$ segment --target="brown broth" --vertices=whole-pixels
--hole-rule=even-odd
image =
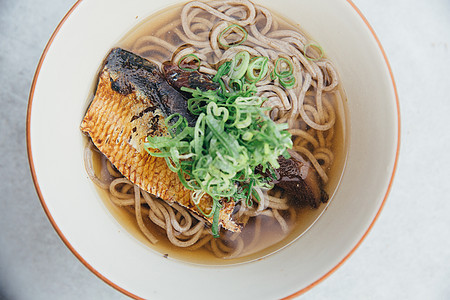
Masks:
[[[297,208],[297,218],[288,224],[290,229],[289,233],[283,233],[280,226],[274,220],[264,216],[256,218],[261,218],[261,238],[251,249],[246,249],[239,257],[231,259],[221,259],[216,257],[208,250],[204,248],[195,251],[191,251],[179,248],[171,244],[159,228],[148,221],[148,228],[160,241],[155,245],[148,241],[140,230],[134,216],[126,210],[118,207],[111,202],[106,191],[99,189],[102,198],[109,211],[123,227],[127,231],[141,242],[165,257],[192,263],[212,265],[233,264],[251,261],[268,255],[281,249],[305,233],[322,214],[332,199],[341,179],[346,159],[347,147],[347,137],[348,126],[346,126],[347,118],[345,94],[341,86],[340,91],[342,98],[342,102],[335,105],[336,115],[335,133],[332,150],[335,156],[334,163],[328,171],[329,181],[324,188],[330,197],[328,203],[322,204],[316,209],[305,207]],[[133,51],[133,45],[137,39],[145,35],[155,35],[160,28],[170,22],[174,22],[179,17],[182,5],[176,5],[149,16],[119,41],[116,46]],[[94,170],[99,176],[104,168],[101,154],[94,153]],[[247,245],[252,239],[252,234],[254,230],[254,222],[250,222],[245,228],[242,234]],[[278,19],[282,27],[299,30],[299,29],[274,13],[274,17]],[[160,63],[172,57],[161,57],[154,59],[151,53],[145,53],[144,58]],[[228,237],[231,233],[221,230],[222,239]]]

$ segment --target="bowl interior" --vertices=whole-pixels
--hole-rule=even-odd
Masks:
[[[217,298],[241,297],[254,298],[280,298],[309,287],[338,265],[354,248],[365,234],[382,206],[389,188],[395,167],[398,143],[398,110],[393,82],[386,61],[374,35],[350,2],[343,0],[288,0],[278,1],[260,0],[259,3],[295,22],[324,48],[329,58],[335,63],[347,95],[349,117],[349,140],[346,170],[333,200],[324,213],[309,231],[285,249],[263,259],[242,265],[219,267],[198,266],[164,258],[129,234],[116,220],[100,198],[96,189],[86,174],[83,163],[84,140],[79,129],[99,66],[108,50],[127,32],[148,15],[178,1],[138,0],[124,2],[119,0],[105,1],[80,1],[61,26],[44,54],[31,94],[28,127],[28,146],[34,179],[45,210],[60,235],[73,252],[91,269],[112,285],[128,294],[148,298],[202,297],[197,293],[201,284],[202,295],[213,295]],[[226,282],[233,279],[233,286],[227,286],[228,293],[217,293],[217,282]],[[258,289],[248,289],[253,284],[257,284]],[[178,288],[172,288],[175,281]],[[265,285],[260,282],[272,282]]]

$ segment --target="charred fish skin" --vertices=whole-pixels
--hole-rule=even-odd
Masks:
[[[192,94],[181,91],[181,87],[185,87],[195,89],[200,89],[201,91],[214,90],[219,89],[219,84],[213,81],[212,80],[212,76],[202,73],[198,71],[188,71],[180,69],[178,66],[170,62],[164,62],[162,66],[162,70],[167,81],[171,85],[177,90],[181,92],[188,99]]]
[[[309,162],[304,160],[300,161],[292,157],[288,159],[281,156],[277,160],[280,166],[279,168],[274,170],[275,172],[276,178],[272,179],[269,173],[262,173],[260,169],[256,170],[267,178],[271,178],[270,183],[282,189],[289,197],[292,201],[300,205],[302,204],[306,204],[313,208],[317,208],[321,202],[328,202],[328,195],[322,187],[322,184],[316,172]]]
[[[104,67],[108,69],[111,75],[111,88],[115,91],[125,96],[133,92],[142,93],[145,98],[150,100],[151,104],[161,109],[166,117],[171,115],[177,113],[186,118],[190,126],[195,126],[195,117],[189,113],[186,101],[180,93],[167,82],[158,65],[143,58],[133,53],[120,48],[113,48],[107,58]]]
[[[328,196],[326,192],[322,189],[322,185],[318,176],[311,164],[304,161],[299,161],[294,158],[287,159],[281,156],[278,160],[280,167],[275,172],[277,176],[276,185],[281,188],[296,202],[300,204],[305,203],[309,204],[312,208],[317,208],[321,202],[327,202]]]

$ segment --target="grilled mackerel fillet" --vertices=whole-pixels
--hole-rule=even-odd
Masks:
[[[161,136],[168,135],[168,130],[165,124],[165,118],[174,113],[179,113],[185,117],[191,125],[195,123],[195,119],[188,111],[186,101],[179,92],[169,85],[159,70],[159,66],[147,60],[132,53],[116,47],[109,54],[100,73],[95,96],[81,124],[81,130],[90,136],[95,145],[125,177],[142,189],[170,203],[175,202],[202,216],[195,205],[191,200],[191,192],[182,185],[177,175],[168,168],[164,158],[154,157],[148,154],[144,149],[143,144],[147,136]],[[235,204],[231,201],[224,204],[220,212],[219,223],[222,227],[232,231],[240,231],[239,226],[230,219]],[[203,197],[200,202],[199,207],[204,211],[209,211],[212,205],[212,199],[208,197]],[[212,218],[207,220],[212,223]]]

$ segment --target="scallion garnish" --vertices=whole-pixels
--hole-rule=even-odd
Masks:
[[[231,66],[231,61],[228,61],[220,65],[216,74],[213,78],[212,80],[215,82],[217,82],[224,76],[229,74]]]
[[[245,83],[240,79],[231,79],[229,82],[229,87],[234,91],[239,91],[243,90],[243,86]]]
[[[275,62],[274,71],[273,71],[275,75],[279,78],[282,78],[287,77],[293,74],[293,66],[291,62],[287,59],[283,57],[279,57]]]
[[[287,89],[294,87],[296,80],[295,82],[295,77],[292,75],[286,77],[280,78],[280,84]]]
[[[184,55],[178,62],[178,66],[181,70],[188,71],[199,71],[201,62],[198,56],[194,54],[186,54],[188,55]]]
[[[291,61],[286,58],[282,57],[279,57],[275,62],[274,66],[274,70],[271,74],[272,81],[273,80],[278,77],[280,83],[284,88],[289,89],[295,86],[296,80],[294,75],[293,74],[293,65]]]
[[[323,49],[320,45],[313,43],[309,43],[304,46],[303,52],[306,58],[307,59],[311,61],[316,61],[321,59],[322,57],[323,59],[324,53]],[[307,52],[308,52],[309,48],[315,48],[319,50],[319,56],[317,57],[313,57],[309,56]]]
[[[255,57],[250,60],[247,71],[246,72],[246,77],[251,83],[257,82],[263,79],[266,75],[268,71],[268,63],[269,59],[267,57],[259,56],[260,57]]]
[[[249,65],[250,59],[250,54],[246,51],[241,51],[234,56],[231,62],[231,71],[230,75],[229,75],[231,79],[241,79],[246,73]]]
[[[189,127],[186,119],[177,113],[166,118],[166,123],[170,136],[148,137],[144,146],[150,155],[164,157],[170,170],[177,173],[183,186],[192,191],[192,200],[202,214],[208,218],[212,218],[212,233],[217,238],[219,230],[219,214],[223,201],[244,201],[248,206],[252,205],[252,200],[261,201],[255,188],[261,187],[269,188],[271,179],[262,175],[267,171],[274,177],[274,170],[279,168],[278,159],[280,155],[289,157],[287,149],[292,147],[291,135],[287,130],[287,124],[277,124],[265,114],[268,109],[261,107],[265,99],[256,96],[256,83],[264,78],[268,72],[268,57],[255,57],[251,59],[249,52],[241,51],[233,59],[220,65],[217,73],[213,80],[219,83],[220,89],[204,91],[183,87],[182,91],[190,93],[191,97],[188,101],[188,111],[198,117],[194,127]],[[276,73],[282,75],[281,84],[289,89],[295,82],[291,67],[286,67],[284,61]],[[209,195],[213,201],[212,207],[204,212],[198,204],[204,195]],[[261,169],[262,173],[255,172],[257,167]],[[228,81],[228,87],[225,83],[224,79]],[[290,68],[290,74],[285,72]]]
[[[232,24],[227,27],[219,34],[218,38],[218,42],[220,46],[226,49],[227,48],[236,46],[240,45],[245,42],[248,36],[248,34],[246,30],[241,26],[236,24]],[[234,32],[239,35],[240,35],[240,39],[234,42],[230,43],[227,42],[225,38],[229,36],[232,32]]]

